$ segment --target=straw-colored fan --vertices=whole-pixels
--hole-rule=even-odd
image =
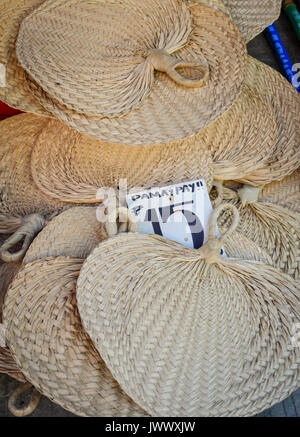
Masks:
[[[269,253],[275,266],[292,276],[298,283],[300,279],[300,214],[281,206],[282,203],[289,205],[289,195],[293,196],[294,190],[284,191],[276,191],[280,184],[273,182],[270,188],[266,184],[266,188],[256,188],[245,185],[237,189],[224,188],[223,198],[237,207],[240,214],[240,219],[237,230]],[[272,193],[272,185],[274,188],[276,199],[276,204],[266,200],[264,194]],[[222,225],[231,220],[230,215],[225,212],[220,221]],[[298,198],[296,205],[299,205],[299,193]],[[299,186],[295,190],[299,190]]]
[[[8,402],[8,408],[11,413],[18,417],[23,417],[32,413],[38,405],[41,395],[37,390],[33,388],[31,384],[27,382],[25,377],[17,365],[9,349],[6,344],[5,332],[2,315],[3,313],[3,304],[9,285],[17,274],[21,267],[20,263],[1,264],[0,261],[0,373],[3,373],[22,383],[10,394]],[[20,405],[17,401],[18,397],[28,390],[32,390],[28,402]]]
[[[271,202],[296,212],[300,214],[300,169],[297,169],[296,171],[279,181],[275,181],[269,184],[266,184],[262,189],[259,194],[259,200],[265,202]]]
[[[257,93],[244,85],[240,94],[233,105],[214,122],[210,124],[194,137],[181,141],[151,146],[127,146],[108,143],[81,135],[57,120],[51,120],[40,135],[33,149],[31,160],[32,177],[40,190],[51,197],[70,202],[90,203],[97,201],[97,187],[106,186],[117,187],[122,179],[126,179],[127,188],[139,187],[148,188],[167,185],[173,183],[204,178],[209,190],[211,186],[212,172],[216,178],[229,179],[241,179],[248,174],[264,167],[269,158],[268,153],[277,139],[277,127],[274,113],[271,107],[264,103]],[[214,165],[212,170],[210,151],[212,153]]]
[[[116,143],[142,145],[154,144],[182,139],[198,132],[229,107],[237,95],[245,75],[246,49],[242,35],[231,19],[220,11],[204,6],[179,0],[148,0],[143,2],[128,0],[90,1],[83,3],[79,1],[48,0],[22,21],[17,39],[16,50],[19,61],[27,73],[26,78],[30,90],[43,107],[70,126],[89,136]],[[85,28],[85,39],[81,38],[81,23],[83,15],[90,25]],[[68,28],[60,25],[65,19],[71,24]],[[88,55],[93,50],[93,59]]]
[[[245,38],[246,42],[248,42],[263,31],[268,26],[274,23],[279,18],[282,4],[282,0],[266,0],[262,1],[252,0],[223,0],[223,2],[226,6],[233,20],[237,23]]]
[[[46,195],[37,188],[31,176],[30,163],[30,159],[33,146],[37,138],[41,131],[46,125],[49,119],[44,117],[31,114],[21,114],[0,122],[0,208],[1,214],[9,216],[25,216],[34,213],[38,213],[42,215],[50,215],[66,206],[65,204],[53,199]]]
[[[104,224],[98,221],[97,210],[95,207],[87,207],[75,207],[63,212],[51,220],[43,230],[39,233],[30,246],[23,260],[24,265],[42,258],[60,256],[67,256],[85,259],[100,242],[107,238],[107,233]]]
[[[23,375],[17,367],[7,347],[2,344],[3,338],[2,338],[4,333],[1,330],[0,335],[1,344],[0,342],[0,373],[5,373],[21,382],[25,382],[25,379]],[[2,325],[2,312],[4,300],[7,290],[7,289],[13,278],[20,269],[20,263],[12,263],[8,264],[4,264],[0,265],[0,330]]]
[[[243,178],[243,182],[253,185],[263,185],[272,181],[279,180],[298,169],[300,160],[299,134],[300,130],[300,102],[299,95],[293,86],[279,73],[267,65],[249,56],[248,61],[245,82],[250,88],[257,91],[266,103],[272,107],[276,118],[278,137],[268,155],[268,160],[266,160],[264,167],[255,171]]]
[[[211,155],[202,140],[194,137],[180,141],[160,145],[146,146],[124,146],[100,141],[83,135],[66,126],[59,121],[49,120],[48,125],[44,128],[34,146],[31,158],[31,170],[33,179],[37,187],[47,195],[70,203],[99,203],[98,189],[102,187],[112,187],[116,188],[125,181],[127,188],[145,189],[204,178],[208,189],[212,189],[213,171]]]
[[[9,288],[4,308],[4,321],[7,331],[7,341],[14,357],[28,380],[42,393],[56,403],[78,415],[85,416],[100,416],[104,417],[117,416],[142,416],[146,414],[126,396],[112,376],[82,326],[77,308],[75,291],[77,279],[83,260],[69,257],[50,257],[35,261],[24,266]]]
[[[261,261],[221,257],[220,250],[226,238],[237,222],[236,209],[234,222],[224,236],[218,240],[215,236],[216,219],[222,209],[231,207],[222,205],[213,212],[210,226],[208,243],[199,250],[190,249],[161,237],[133,233],[116,236],[101,243],[86,260],[80,272],[77,287],[78,306],[84,326],[94,342],[114,376],[125,391],[151,415],[160,416],[241,416],[252,415],[283,399],[299,386],[300,379],[300,348],[292,348],[291,341],[294,325],[299,320],[300,308],[298,288],[291,278]]]

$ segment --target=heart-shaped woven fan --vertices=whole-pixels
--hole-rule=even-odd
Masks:
[[[237,207],[240,213],[240,219],[237,230],[245,236],[253,241],[269,253],[275,266],[292,276],[295,280],[299,282],[300,276],[300,215],[295,212],[284,207],[268,201],[264,201],[263,190],[261,196],[259,188],[245,186],[236,191],[225,188],[223,195],[225,200],[230,202]],[[220,221],[222,226],[231,220],[230,216],[225,211]],[[284,191],[277,197],[284,199],[285,196]]]
[[[26,264],[21,270],[12,283],[8,291],[3,311],[4,323],[6,328],[8,345],[16,361],[29,381],[43,394],[66,409],[82,416],[101,416],[105,417],[118,416],[142,416],[146,415],[120,388],[118,384],[111,375],[83,327],[78,313],[75,293],[77,278],[83,261],[75,258],[61,257],[49,257]]]
[[[216,221],[219,213],[229,205],[222,205],[213,212],[208,243],[199,250],[194,250],[156,236],[133,234],[119,235],[100,244],[85,261],[79,276],[77,288],[77,297],[80,314],[85,327],[113,374],[127,393],[152,415],[169,417],[178,416],[248,416],[259,412],[286,397],[300,385],[300,349],[292,346],[291,339],[294,325],[299,319],[300,304],[297,285],[290,278],[272,267],[259,261],[232,258],[222,259],[219,253],[227,234],[219,240],[215,237]],[[237,209],[233,209],[236,218],[227,233],[235,227],[237,221]]]

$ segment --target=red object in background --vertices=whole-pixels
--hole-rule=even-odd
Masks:
[[[0,120],[2,120],[4,119],[21,113],[21,111],[17,110],[13,108],[12,108],[6,104],[4,102],[0,101]]]

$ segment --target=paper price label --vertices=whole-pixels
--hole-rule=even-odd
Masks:
[[[139,224],[139,232],[145,234],[155,234],[160,235],[168,239],[176,241],[188,247],[198,249],[207,241],[207,235],[209,219],[212,212],[212,206],[204,180],[198,180],[143,191],[127,194],[126,198],[128,207],[138,218]]]

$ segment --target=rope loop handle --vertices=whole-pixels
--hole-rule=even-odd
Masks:
[[[10,395],[8,403],[8,409],[14,416],[19,417],[24,417],[32,413],[37,407],[41,397],[41,394],[34,388],[30,398],[29,403],[22,407],[17,407],[17,401],[20,396],[25,392],[33,387],[30,383],[26,383],[21,385]]]
[[[214,209],[211,215],[209,223],[208,232],[208,239],[207,243],[202,246],[199,250],[200,256],[208,262],[215,262],[219,261],[221,256],[220,253],[222,247],[225,241],[232,232],[237,228],[239,220],[239,213],[237,209],[234,205],[227,203],[222,203]],[[233,214],[233,218],[231,223],[227,231],[218,238],[216,235],[217,222],[220,215],[220,213],[227,209],[231,210]]]
[[[154,68],[155,70],[166,73],[174,82],[180,85],[190,88],[198,88],[203,86],[207,80],[209,75],[208,67],[202,64],[192,61],[184,61],[174,57],[169,54],[166,50],[160,49],[150,49],[148,52],[148,58],[147,58]],[[201,74],[201,79],[191,79],[187,78],[180,74],[177,70],[179,68],[183,68],[188,67],[198,69]]]
[[[43,228],[45,224],[45,219],[41,215],[37,214],[33,214],[24,218],[20,227],[13,235],[6,240],[0,248],[0,257],[5,263],[20,261],[24,256],[31,243],[35,237]],[[9,252],[16,244],[20,243],[24,239],[22,246],[20,250],[14,253]]]

